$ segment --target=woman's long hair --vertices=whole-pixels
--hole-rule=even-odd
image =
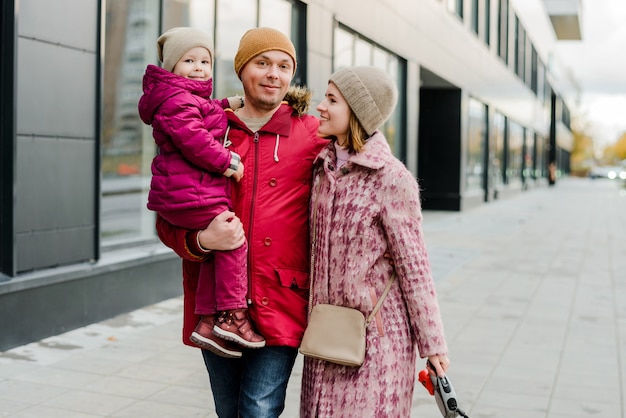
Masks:
[[[366,132],[350,108],[350,112],[349,123],[347,133],[347,144],[344,145],[347,150],[352,154],[360,152],[363,148],[368,138],[368,136]]]

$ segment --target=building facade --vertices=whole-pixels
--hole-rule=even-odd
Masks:
[[[394,152],[422,183],[424,210],[461,210],[548,184],[551,161],[560,173],[568,171],[572,137],[567,104],[558,91],[559,80],[549,69],[532,34],[527,32],[511,0],[308,0],[8,0],[0,6],[0,250],[0,350],[30,342],[182,294],[180,260],[157,240],[153,213],[146,209],[151,163],[155,150],[150,128],[142,124],[136,111],[146,64],[158,64],[155,41],[161,32],[175,26],[194,26],[212,34],[215,42],[214,87],[215,98],[242,92],[232,65],[240,37],[249,27],[272,26],[289,35],[296,46],[299,66],[294,82],[312,88],[316,103],[323,97],[329,74],[345,65],[378,65],[396,80],[400,93],[397,109],[383,128]]]

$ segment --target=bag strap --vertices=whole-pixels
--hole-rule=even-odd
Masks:
[[[388,293],[395,279],[395,271],[391,276],[381,296],[378,300],[372,311],[368,317],[366,321],[366,327],[374,318],[374,317],[382,305],[382,304]]]
[[[316,231],[317,209],[316,211],[317,201],[317,195],[315,200],[312,204],[312,211],[313,209],[312,220],[311,248],[310,261],[310,283],[308,307],[308,316],[310,316],[313,306],[312,307],[313,299],[313,279],[315,259],[316,242],[317,240]],[[383,292],[366,321],[366,327],[374,318],[374,317],[380,308],[390,289],[395,279],[395,272],[393,272]]]
[[[310,249],[311,252],[310,257],[310,271],[309,275],[310,283],[309,295],[308,306],[308,317],[310,317],[313,306],[312,307],[313,299],[313,280],[315,259],[316,243],[316,224],[317,212],[316,208],[317,202],[317,195],[316,198],[312,203],[312,212],[313,210],[312,219],[311,248]],[[311,193],[314,193],[313,189],[315,185],[313,184],[311,189]]]

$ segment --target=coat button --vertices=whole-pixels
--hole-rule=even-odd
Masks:
[[[264,305],[268,305],[269,301],[270,300],[266,297],[264,297],[261,299],[261,303]]]
[[[264,245],[266,246],[270,246],[272,242],[272,239],[270,237],[266,237],[264,240]]]
[[[275,187],[277,184],[277,180],[274,178],[272,178],[269,182],[269,186],[271,187]]]

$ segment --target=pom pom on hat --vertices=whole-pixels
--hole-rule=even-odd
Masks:
[[[368,135],[372,135],[379,127],[385,123],[395,108],[398,96],[397,87],[389,75],[379,68],[364,66],[342,68],[330,76],[329,81],[334,83],[365,130]]]
[[[276,29],[265,27],[249,29],[241,38],[238,50],[235,56],[234,63],[235,72],[239,76],[242,68],[254,57],[264,52],[274,50],[285,52],[292,58],[294,65],[293,71],[295,72],[297,66],[295,47],[288,37]]]
[[[163,68],[171,72],[182,56],[188,51],[196,47],[203,47],[207,49],[211,57],[211,61],[213,61],[213,42],[211,36],[207,33],[198,29],[187,27],[175,27],[162,34],[157,40],[158,59],[163,63]]]

